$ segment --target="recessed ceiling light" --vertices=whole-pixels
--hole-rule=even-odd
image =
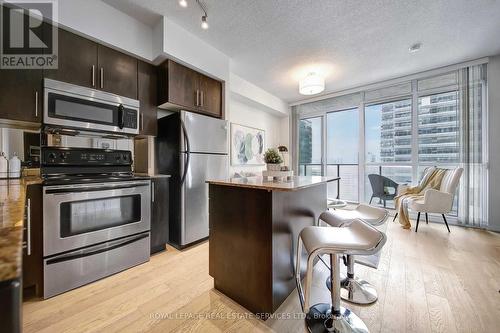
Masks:
[[[414,53],[420,50],[422,46],[422,43],[420,42],[418,42],[414,44],[409,47],[409,51],[410,53]]]
[[[187,8],[188,4],[186,0],[179,0],[179,4],[180,6],[185,8],[186,6]]]

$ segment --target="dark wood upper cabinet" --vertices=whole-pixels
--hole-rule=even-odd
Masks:
[[[138,60],[132,57],[107,47],[100,45],[98,47],[98,80],[97,84],[99,89],[122,96],[137,99],[137,86]]]
[[[97,88],[97,66],[98,44],[92,41],[62,29],[58,29],[58,69],[50,70],[44,70],[44,77],[81,86],[93,88]]]
[[[138,98],[140,102],[140,135],[146,135],[157,136],[157,102],[158,104],[157,95],[157,67],[142,61],[138,61]]]
[[[199,91],[200,99],[199,106],[201,110],[208,113],[221,118],[222,102],[222,83],[216,80],[200,74],[199,83]]]
[[[42,85],[43,71],[40,69],[0,69],[0,119],[25,122],[40,123],[42,118],[42,109],[43,89]],[[25,21],[28,20],[28,17],[24,17]]]
[[[176,63],[168,59],[167,71],[166,69],[167,81],[166,87],[168,95],[168,100],[170,103],[189,108],[195,107],[197,102],[196,97],[196,93],[198,76],[196,72],[182,65]]]
[[[42,81],[42,70],[12,69],[0,69],[0,118],[18,121],[24,121],[36,123],[40,123],[42,116],[42,100],[43,96]]]
[[[159,68],[159,104],[166,108],[177,110],[181,109],[201,113],[215,117],[222,118],[223,114],[223,104],[222,100],[223,88],[223,83],[214,79],[208,77],[187,67],[170,60],[166,60]]]

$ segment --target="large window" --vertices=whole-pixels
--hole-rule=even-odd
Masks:
[[[411,98],[392,102],[370,105],[365,108],[365,155],[366,153],[365,162],[370,163],[403,162],[411,162]]]
[[[452,214],[456,214],[458,223],[483,225],[487,214],[487,196],[486,192],[487,174],[486,109],[483,105],[486,91],[486,65],[476,65],[437,75],[404,81],[389,85],[294,106],[293,111],[298,118],[299,173],[303,175],[324,175],[341,177],[339,189],[341,199],[352,201],[362,201],[394,208],[394,197],[398,184],[417,184],[425,167],[434,166],[450,169],[461,166],[464,170],[455,198]],[[331,183],[328,187],[328,197],[337,197],[337,183]]]
[[[343,199],[356,202],[359,201],[358,194],[358,182],[359,138],[359,113],[357,108],[347,110],[331,112],[326,115],[327,123],[327,168],[326,172],[327,176],[341,177],[340,190]],[[328,190],[328,197],[337,197],[337,183],[330,183]]]
[[[394,183],[412,183],[412,169],[410,164],[412,159],[412,105],[411,98],[368,105],[365,110],[365,199],[368,203],[375,199],[374,203],[378,203],[387,207],[394,207],[394,200],[386,200],[395,196],[396,190]],[[373,198],[374,194],[383,193],[387,196]]]
[[[448,92],[419,97],[418,102],[418,145],[419,143],[418,158],[420,163],[430,163],[435,165],[445,163],[459,163],[460,141],[458,105],[459,101],[457,90]]]
[[[299,175],[322,175],[322,117],[313,117],[315,118],[302,119],[299,123]]]

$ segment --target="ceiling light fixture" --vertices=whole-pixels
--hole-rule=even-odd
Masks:
[[[207,16],[202,16],[202,20],[201,27],[206,30],[207,28],[208,30],[209,26],[207,20]]]
[[[311,72],[299,81],[299,93],[303,95],[312,95],[320,93],[325,89],[325,79],[317,73]]]
[[[410,53],[414,53],[420,50],[422,46],[422,43],[420,42],[418,42],[414,44],[409,47],[409,51]]]
[[[196,1],[200,8],[203,12],[203,14],[201,18],[201,28],[205,30],[209,29],[209,25],[207,21],[208,20],[208,16],[206,8],[206,5],[200,0],[196,0]]]
[[[180,6],[185,8],[186,6],[187,8],[188,4],[186,0],[179,0],[179,4]]]

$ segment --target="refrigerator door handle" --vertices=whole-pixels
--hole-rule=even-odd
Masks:
[[[190,146],[189,139],[185,125],[183,120],[181,119],[180,121],[186,147],[186,160],[184,166],[183,174],[181,180],[181,186],[184,184],[188,169],[189,169],[190,159]]]

